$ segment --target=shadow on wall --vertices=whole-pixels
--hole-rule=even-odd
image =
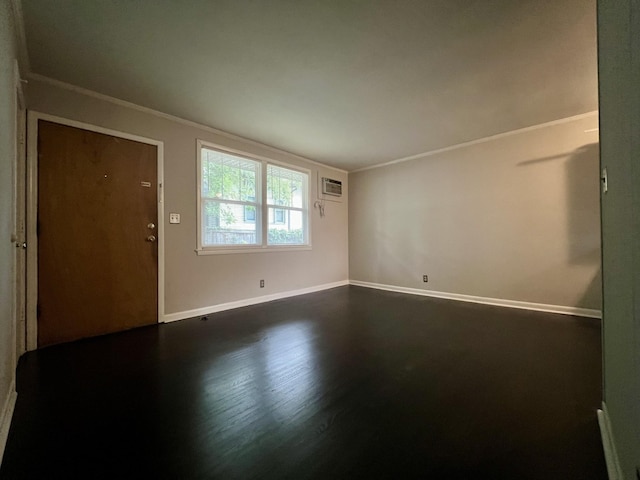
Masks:
[[[601,299],[601,251],[599,190],[600,186],[599,163],[599,143],[592,143],[583,146],[568,154],[562,154],[521,162],[517,166],[523,166],[552,161],[566,161],[566,192],[568,249],[567,256],[570,264],[597,267],[597,270],[582,297],[580,304],[590,303],[590,299]]]

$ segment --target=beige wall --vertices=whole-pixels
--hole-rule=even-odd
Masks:
[[[11,237],[13,230],[13,167],[15,156],[16,121],[14,71],[14,62],[16,52],[12,14],[8,1],[2,0],[0,4],[0,410],[0,419],[12,391],[11,387],[15,372],[14,359],[15,338],[13,314],[12,310],[14,286],[13,277],[13,255],[15,250]]]
[[[236,140],[201,129],[37,81],[30,81],[27,93],[29,109],[157,140],[164,141],[165,213],[165,313],[170,314],[299,289],[346,280],[348,276],[347,188],[342,203],[327,202],[325,218],[320,218],[317,208],[310,212],[313,249],[308,251],[298,251],[198,256],[194,251],[196,247],[196,138],[291,164],[311,169],[312,204],[317,190],[317,174],[339,178],[346,186],[347,174],[306,162],[285,153],[276,153],[254,144]],[[167,218],[170,212],[181,213],[181,225],[170,225]],[[259,288],[259,279],[265,279],[265,288]]]
[[[389,285],[493,298],[600,310],[601,305],[598,140],[597,132],[585,133],[599,124],[596,114],[581,119],[518,133],[419,159],[350,174],[349,234],[350,238],[350,279]],[[422,274],[429,274],[429,283],[422,283]]]

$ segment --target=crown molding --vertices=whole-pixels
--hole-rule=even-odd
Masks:
[[[32,72],[28,53],[21,0],[10,0],[11,9],[13,13],[17,41],[20,70],[25,79],[39,81],[60,88],[128,108],[212,133],[261,148],[274,153],[282,154],[294,159],[342,173],[348,174],[347,170],[335,167],[301,156],[285,150],[237,135],[203,124],[186,119],[127,101],[45,76]]]
[[[354,173],[379,168],[381,168],[396,164],[427,157],[492,141],[540,129],[571,122],[598,115],[598,110],[585,113],[552,121],[502,133],[473,140],[438,149],[400,158],[382,163],[353,170],[349,173]],[[585,133],[597,132],[598,129],[585,130]]]
[[[205,131],[247,144],[261,148],[274,153],[282,154],[294,159],[343,173],[348,174],[346,170],[331,166],[254,140],[227,132],[210,126],[189,120],[134,103],[55,79],[39,74],[30,72],[27,79],[40,82],[47,84],[69,91],[97,99],[120,106],[158,117],[177,123],[199,129]]]

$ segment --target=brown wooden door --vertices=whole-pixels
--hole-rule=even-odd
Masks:
[[[38,129],[38,347],[157,323],[157,244],[151,236],[157,236],[157,147],[151,145],[40,120]]]

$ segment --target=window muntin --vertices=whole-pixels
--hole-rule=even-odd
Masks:
[[[260,248],[298,247],[309,246],[308,204],[309,186],[309,172],[263,160],[257,160],[223,150],[199,141],[200,171],[200,226],[198,251],[221,252]]]

